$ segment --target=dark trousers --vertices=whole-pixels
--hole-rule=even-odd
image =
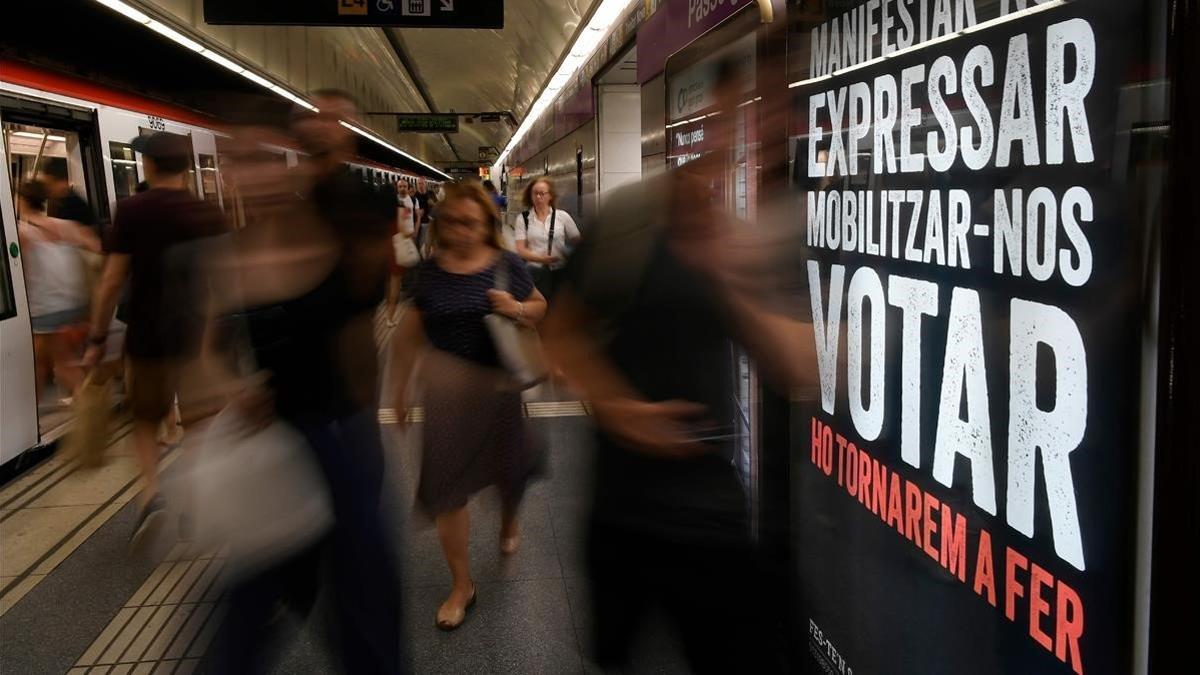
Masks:
[[[403,673],[409,670],[401,652],[401,614],[398,566],[380,511],[384,451],[374,414],[362,412],[326,424],[291,420],[312,447],[330,490],[336,525],[322,543],[236,585],[228,591],[228,613],[208,673],[259,673],[271,671],[274,652],[281,640],[278,617],[282,606],[304,615],[311,611],[321,580],[329,586],[329,625],[346,673]]]
[[[785,589],[776,597],[765,597],[758,584],[751,543],[682,542],[612,524],[592,522],[588,542],[588,562],[593,613],[593,647],[596,664],[606,669],[628,666],[631,648],[651,605],[660,605],[679,630],[687,662],[693,672],[701,674],[774,673],[767,623],[760,602],[788,602]]]

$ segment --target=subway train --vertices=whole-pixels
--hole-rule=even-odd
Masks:
[[[50,444],[64,433],[71,414],[63,407],[40,414],[35,392],[33,344],[20,246],[18,242],[13,190],[21,181],[30,178],[44,162],[60,162],[66,166],[71,187],[86,199],[101,223],[109,222],[119,201],[134,193],[142,175],[140,159],[128,142],[140,134],[163,131],[188,137],[194,157],[189,186],[198,196],[220,206],[234,223],[240,218],[237,200],[227,193],[221,179],[221,123],[190,111],[90,82],[6,60],[0,80],[0,148],[6,160],[0,167],[0,210],[4,219],[0,242],[4,251],[0,277],[0,438],[0,466],[8,463],[30,449]],[[349,164],[352,171],[366,183],[381,188],[403,180],[415,188],[423,178],[408,171],[359,157]],[[296,166],[301,152],[291,147],[267,146],[287,166]]]

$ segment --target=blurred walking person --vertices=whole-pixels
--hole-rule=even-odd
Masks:
[[[140,513],[129,542],[135,549],[151,539],[163,520],[165,506],[159,492],[159,445],[156,438],[160,424],[167,418],[179,393],[186,399],[185,372],[199,354],[207,310],[206,285],[188,242],[220,234],[225,228],[223,215],[215,206],[193,196],[186,183],[193,160],[190,143],[185,137],[164,132],[132,139],[132,148],[141,154],[149,190],[121,200],[114,219],[103,270],[93,297],[87,366],[94,367],[104,355],[108,328],[125,282],[130,281],[125,349],[129,362],[129,399],[133,422],[132,438],[139,461],[143,488],[139,499]]]
[[[502,249],[499,216],[491,199],[478,184],[447,184],[432,232],[436,255],[420,264],[412,293],[414,308],[402,319],[394,347],[396,411],[402,420],[407,409],[406,386],[422,347],[421,389],[425,406],[421,473],[417,495],[418,508],[434,519],[452,578],[451,592],[436,612],[436,627],[451,631],[462,624],[477,595],[469,567],[469,519],[466,503],[473,494],[493,484],[499,489],[502,503],[500,546],[503,553],[514,554],[519,546],[518,510],[527,482],[537,468],[537,453],[523,423],[520,393],[509,384],[483,317],[494,312],[528,324],[538,323],[547,307],[519,256]]]
[[[487,192],[493,201],[498,212],[502,214],[506,212],[508,204],[507,197],[499,192],[495,184],[492,180],[489,179],[482,182],[483,187]]]
[[[70,185],[67,165],[65,161],[44,162],[40,172],[41,181],[45,184],[48,193],[47,216],[71,221],[94,231],[97,237],[104,237],[94,211],[83,196]]]
[[[79,364],[78,339],[72,347],[71,329],[87,323],[88,287],[81,251],[98,252],[100,247],[99,239],[92,230],[72,220],[51,217],[46,214],[49,192],[41,182],[26,182],[18,190],[18,234],[24,254],[26,282],[34,341],[36,388],[39,404],[47,385],[53,380],[67,397],[72,397],[84,378]]]
[[[339,122],[357,117],[355,102],[344,92],[327,90],[312,94],[319,113],[295,110],[291,130],[308,155],[297,172],[287,173],[262,150],[256,132],[243,132],[231,154],[232,176],[246,205],[247,226],[236,233],[229,276],[239,280],[255,362],[267,378],[262,390],[246,392],[238,403],[246,418],[279,419],[299,432],[315,460],[332,503],[333,527],[324,540],[235,583],[229,592],[230,611],[215,650],[212,668],[219,673],[270,673],[279,625],[276,616],[281,603],[305,614],[311,609],[322,577],[328,582],[333,640],[343,669],[349,673],[406,673],[401,646],[401,615],[398,564],[380,511],[385,458],[377,418],[378,368],[372,318],[385,295],[396,215],[395,195],[377,192],[354,178],[345,164],[356,151],[356,137]]]
[[[725,170],[720,140],[733,138],[721,115],[706,129],[717,150],[671,173],[614,192],[568,264],[543,332],[551,355],[592,404],[596,421],[594,486],[587,545],[595,660],[604,669],[628,666],[633,638],[651,606],[660,604],[678,627],[689,666],[697,673],[770,672],[781,669],[768,639],[776,605],[787,601],[780,589],[759,588],[746,496],[734,462],[738,441],[734,417],[734,344],[744,347],[765,379],[784,388],[812,380],[815,358],[811,326],[767,308],[770,294],[751,262],[762,252],[745,240],[745,230],[715,202],[713,187]],[[724,80],[718,84],[718,99],[728,111],[736,107],[740,84]]]

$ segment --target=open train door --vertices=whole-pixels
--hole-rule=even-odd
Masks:
[[[0,166],[0,215],[2,219],[0,265],[0,464],[5,464],[38,442],[38,417],[36,409],[32,339],[12,192],[13,185],[6,160]],[[8,155],[3,134],[0,134],[0,151],[7,160]]]

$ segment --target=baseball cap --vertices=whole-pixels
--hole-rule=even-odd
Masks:
[[[130,141],[131,147],[140,154],[156,159],[175,157],[189,157],[191,153],[191,147],[188,138],[182,135],[165,132],[157,132],[149,135],[140,135]]]

